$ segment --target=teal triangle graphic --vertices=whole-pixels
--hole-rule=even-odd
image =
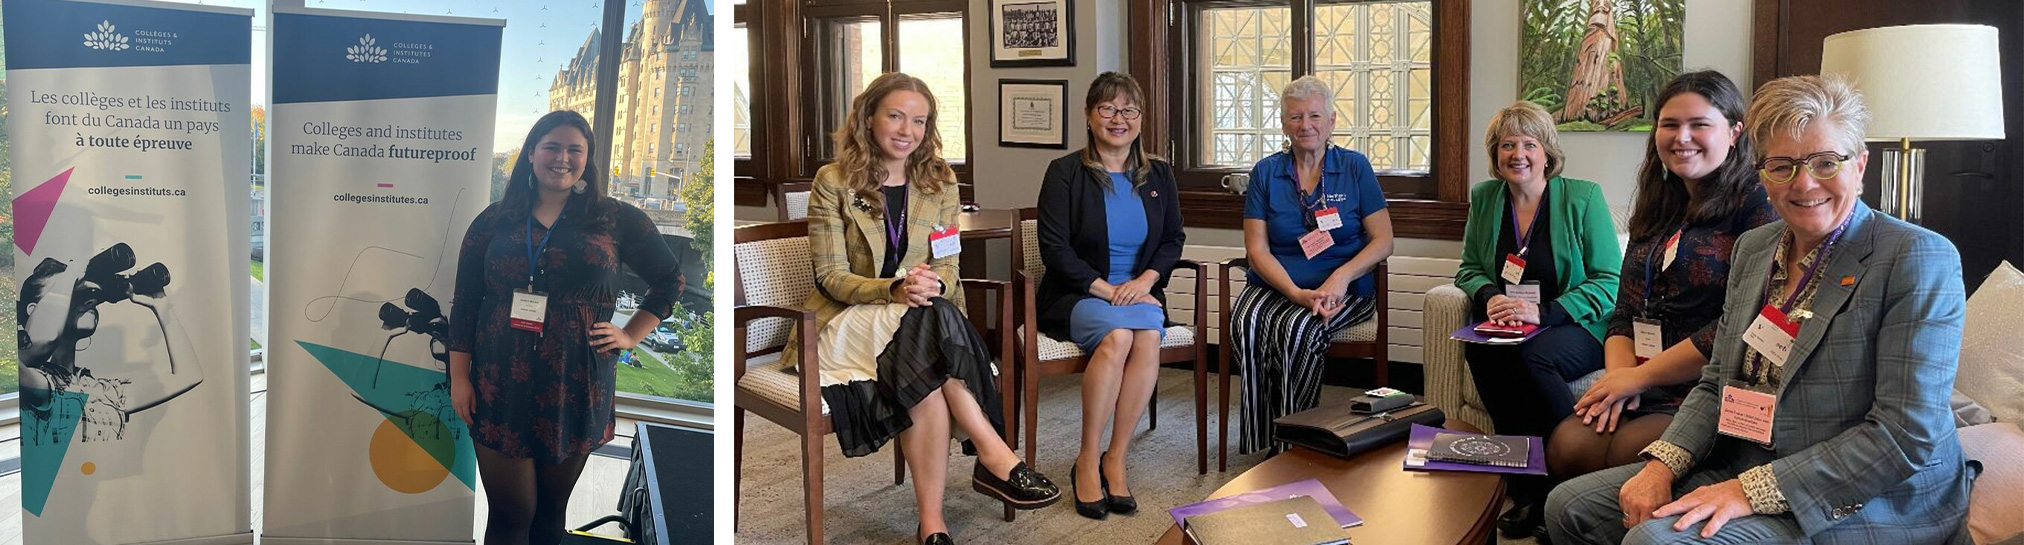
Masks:
[[[26,409],[21,412],[23,445],[22,460],[22,506],[32,515],[40,517],[65,457],[89,396],[83,393],[58,390],[23,388],[22,394],[47,394],[49,411]],[[56,412],[56,419],[46,419],[46,412]]]
[[[448,379],[445,373],[416,367],[371,356],[306,342],[298,341],[299,345],[337,377],[348,385],[356,398],[380,410],[381,414],[454,475],[468,488],[475,490],[475,454],[467,426],[451,406],[447,389],[439,387]],[[373,381],[376,371],[378,375],[376,388]]]

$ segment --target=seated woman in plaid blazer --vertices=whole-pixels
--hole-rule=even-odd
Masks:
[[[818,170],[809,200],[808,225],[816,287],[804,306],[815,314],[818,339],[790,339],[785,357],[791,360],[805,342],[817,351],[823,397],[845,456],[869,455],[897,435],[911,473],[921,521],[917,534],[924,544],[953,544],[941,513],[952,420],[974,441],[979,454],[972,474],[975,490],[1020,509],[1039,509],[1059,500],[1059,488],[1024,463],[1001,439],[1000,397],[986,344],[964,316],[958,271],[959,244],[952,232],[960,213],[955,174],[941,157],[934,97],[921,79],[891,72],[872,81],[853,101],[848,118],[835,134],[836,160]]]

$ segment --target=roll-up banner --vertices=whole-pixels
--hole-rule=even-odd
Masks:
[[[263,544],[471,544],[476,465],[469,432],[452,407],[447,382],[446,336],[458,254],[464,231],[488,201],[503,21],[277,7],[272,14],[271,207],[268,259],[270,336]]]
[[[250,10],[138,1],[7,0],[4,4],[8,119],[14,223],[12,269],[16,278],[22,462],[20,478],[24,544],[253,543],[250,520],[248,354],[251,159],[250,76],[251,14]]]

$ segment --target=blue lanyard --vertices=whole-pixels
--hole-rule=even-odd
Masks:
[[[531,210],[527,220],[526,230],[527,234],[526,240],[528,248],[528,290],[532,292],[540,254],[544,252],[550,238],[556,229],[553,227],[559,227],[563,215],[558,215],[554,225],[544,233],[538,247],[534,243],[532,236],[532,214]]]
[[[1654,289],[1653,284],[1655,276],[1655,262],[1668,246],[1675,244],[1684,245],[1684,226],[1683,224],[1672,237],[1656,246],[1649,252],[1646,259],[1645,268],[1642,305],[1644,310],[1644,316],[1648,319],[1653,313],[1654,303],[1652,296]]]

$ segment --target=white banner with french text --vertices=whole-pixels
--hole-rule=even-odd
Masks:
[[[7,0],[0,8],[5,26],[8,169],[1,169],[12,192],[11,267],[15,290],[21,445],[21,542],[30,545],[168,543],[251,544],[249,357],[251,138],[251,10],[136,0]]]

